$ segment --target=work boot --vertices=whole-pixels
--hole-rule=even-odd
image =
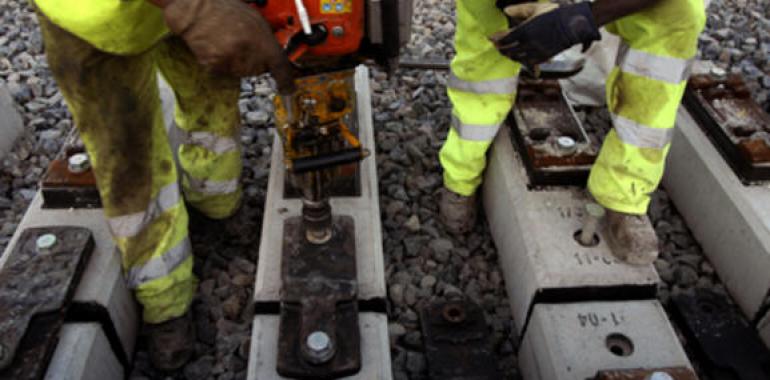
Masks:
[[[623,213],[611,210],[607,210],[606,216],[608,232],[607,236],[609,245],[614,255],[627,263],[634,265],[648,265],[654,262],[658,255],[658,239],[646,215],[635,215]]]
[[[475,224],[477,211],[477,206],[476,195],[466,196],[460,195],[444,187],[440,190],[439,211],[439,219],[444,225],[448,231],[454,234],[464,234],[470,231]]]
[[[193,354],[196,336],[192,321],[191,312],[189,311],[180,317],[156,324],[146,324],[149,356],[152,363],[155,368],[161,371],[171,371],[179,369],[188,362]]]

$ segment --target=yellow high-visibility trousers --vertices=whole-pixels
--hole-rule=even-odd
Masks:
[[[129,55],[116,55],[105,52],[54,24],[41,14],[39,18],[49,66],[68,105],[90,157],[103,205],[105,216],[121,255],[126,280],[143,306],[143,319],[149,323],[158,323],[184,314],[189,309],[195,290],[196,280],[192,272],[193,261],[188,233],[188,217],[182,193],[190,204],[212,218],[223,218],[234,212],[240,202],[241,192],[239,182],[241,159],[238,141],[239,113],[237,105],[240,87],[238,78],[213,77],[200,66],[182,41],[176,38],[163,39],[146,51]],[[177,100],[175,121],[184,139],[177,153],[182,173],[181,186],[163,122],[156,77],[159,69],[174,90]]]
[[[589,190],[597,202],[610,209],[631,214],[645,214],[650,201],[650,195],[658,186],[663,174],[666,156],[669,150],[678,108],[685,89],[692,60],[697,51],[697,39],[705,24],[706,17],[703,0],[668,0],[658,2],[654,7],[616,21],[607,26],[607,30],[621,37],[622,41],[615,66],[607,79],[606,88],[607,102],[613,123],[613,129],[606,137],[598,158],[591,171],[588,183]]]
[[[506,117],[514,102],[518,76],[520,65],[500,54],[488,38],[491,34],[508,29],[507,17],[495,6],[495,0],[456,0],[456,9],[455,56],[451,63],[451,71],[447,86],[447,93],[453,105],[451,128],[447,140],[439,153],[439,159],[444,169],[444,183],[453,192],[463,195],[471,195],[481,183],[483,171],[486,165],[486,152]]]
[[[705,24],[704,0],[666,0],[644,11],[620,19],[606,27],[609,31],[620,36],[623,41],[615,67],[607,80],[607,99],[614,127],[607,137],[589,179],[588,188],[599,203],[610,209],[633,214],[644,214],[650,201],[649,195],[657,187],[662,176],[676,115],[689,73],[690,62],[696,52],[698,36]],[[440,153],[446,187],[460,195],[471,195],[479,185],[486,163],[485,152],[496,134],[499,125],[512,106],[514,89],[505,94],[498,93],[507,85],[515,85],[515,81],[502,75],[503,70],[514,76],[518,66],[497,53],[487,39],[493,32],[507,28],[503,14],[494,5],[494,1],[457,0],[457,28],[455,37],[456,57],[451,66],[452,71],[447,90],[453,105],[452,129]]]

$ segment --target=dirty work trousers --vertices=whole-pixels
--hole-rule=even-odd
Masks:
[[[662,176],[676,115],[689,73],[690,62],[696,53],[698,36],[705,24],[704,0],[665,0],[652,7],[609,24],[607,30],[621,37],[622,42],[614,68],[607,79],[606,86],[607,101],[614,128],[607,136],[589,178],[588,187],[595,200],[609,209],[632,214],[644,214],[651,199],[649,194],[656,189]],[[498,53],[487,39],[492,33],[507,29],[506,19],[491,0],[457,0],[456,56],[452,62],[447,92],[453,106],[451,130],[439,155],[444,171],[444,182],[449,189],[461,195],[471,195],[480,184],[486,163],[485,153],[514,102],[516,81],[519,66]]]
[[[40,14],[40,21],[48,63],[68,105],[90,157],[103,204],[105,216],[121,255],[126,279],[143,307],[143,319],[149,323],[158,323],[184,314],[191,303],[197,282],[192,272],[193,261],[188,233],[188,216],[184,201],[211,218],[224,218],[235,211],[241,199],[240,185],[241,159],[238,135],[240,117],[237,105],[240,87],[238,78],[213,77],[197,64],[194,57],[183,42],[175,37],[163,39],[146,52],[130,55],[113,55],[104,52],[55,25]],[[177,101],[175,121],[182,139],[177,155],[181,171],[180,182],[163,121],[156,76],[159,70],[174,90]]]

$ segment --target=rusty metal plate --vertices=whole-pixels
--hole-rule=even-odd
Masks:
[[[72,297],[94,246],[92,234],[87,228],[58,226],[25,229],[0,273],[0,379],[6,380],[41,379],[47,368],[48,362],[56,347],[59,332]],[[55,242],[51,244],[50,234],[55,236]],[[47,248],[38,248],[38,241],[45,244],[40,245]]]
[[[519,85],[516,103],[507,121],[511,125],[513,142],[520,154],[529,176],[531,186],[573,185],[582,186],[587,180],[590,169],[598,154],[600,146],[590,138],[564,96],[558,81],[552,80],[542,80],[538,81],[524,81]]]
[[[304,379],[332,379],[353,374],[359,371],[361,366],[360,343],[360,333],[358,321],[357,280],[355,253],[355,231],[353,217],[336,215],[333,219],[333,237],[326,243],[318,245],[309,243],[306,239],[302,216],[287,219],[284,224],[284,241],[282,256],[282,282],[277,371],[281,376]],[[323,332],[329,339],[328,350],[317,350],[314,354],[309,348],[308,340],[313,332]]]
[[[756,330],[745,320],[740,312],[725,296],[706,289],[697,289],[691,294],[681,294],[672,296],[673,311],[687,339],[689,346],[693,347],[700,360],[701,367],[710,378],[715,380],[730,379],[741,380],[770,379],[770,351],[763,345]]]
[[[437,301],[420,309],[420,316],[429,375],[429,379],[442,380],[494,380],[502,378],[489,339],[489,331],[483,311],[477,304],[464,300]]]
[[[723,78],[703,74],[694,76],[690,79],[684,98],[684,103],[703,130],[741,180],[746,183],[770,180],[770,117],[753,99],[741,76],[733,75]]]
[[[675,367],[673,368],[643,369],[628,369],[606,370],[599,371],[594,380],[639,380],[662,379],[685,380],[698,380],[698,377],[692,369],[681,367]],[[655,377],[654,374],[661,374],[660,377]],[[670,377],[664,377],[663,373],[668,375]]]
[[[66,208],[96,208],[101,207],[101,200],[97,189],[93,171],[89,169],[81,173],[73,173],[68,168],[68,159],[71,155],[80,152],[70,152],[63,157],[52,161],[41,183],[41,190],[43,198],[43,208],[55,209]]]

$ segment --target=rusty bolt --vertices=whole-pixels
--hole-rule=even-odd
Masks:
[[[456,303],[451,303],[444,306],[442,310],[442,315],[444,319],[448,322],[453,323],[460,323],[465,321],[466,315],[465,311],[461,305]]]
[[[329,361],[334,355],[334,350],[333,343],[330,336],[324,331],[317,330],[312,332],[307,336],[305,344],[309,358],[313,363],[320,364]]]
[[[47,233],[42,235],[37,238],[36,243],[36,247],[38,251],[42,251],[47,250],[51,248],[57,243],[57,236],[51,233]]]
[[[84,153],[77,153],[69,157],[68,162],[68,170],[73,173],[82,173],[86,171],[90,168],[90,161],[88,155]]]
[[[647,377],[646,376],[646,380],[675,380],[672,376],[665,372],[660,371],[656,371],[652,373]]]

